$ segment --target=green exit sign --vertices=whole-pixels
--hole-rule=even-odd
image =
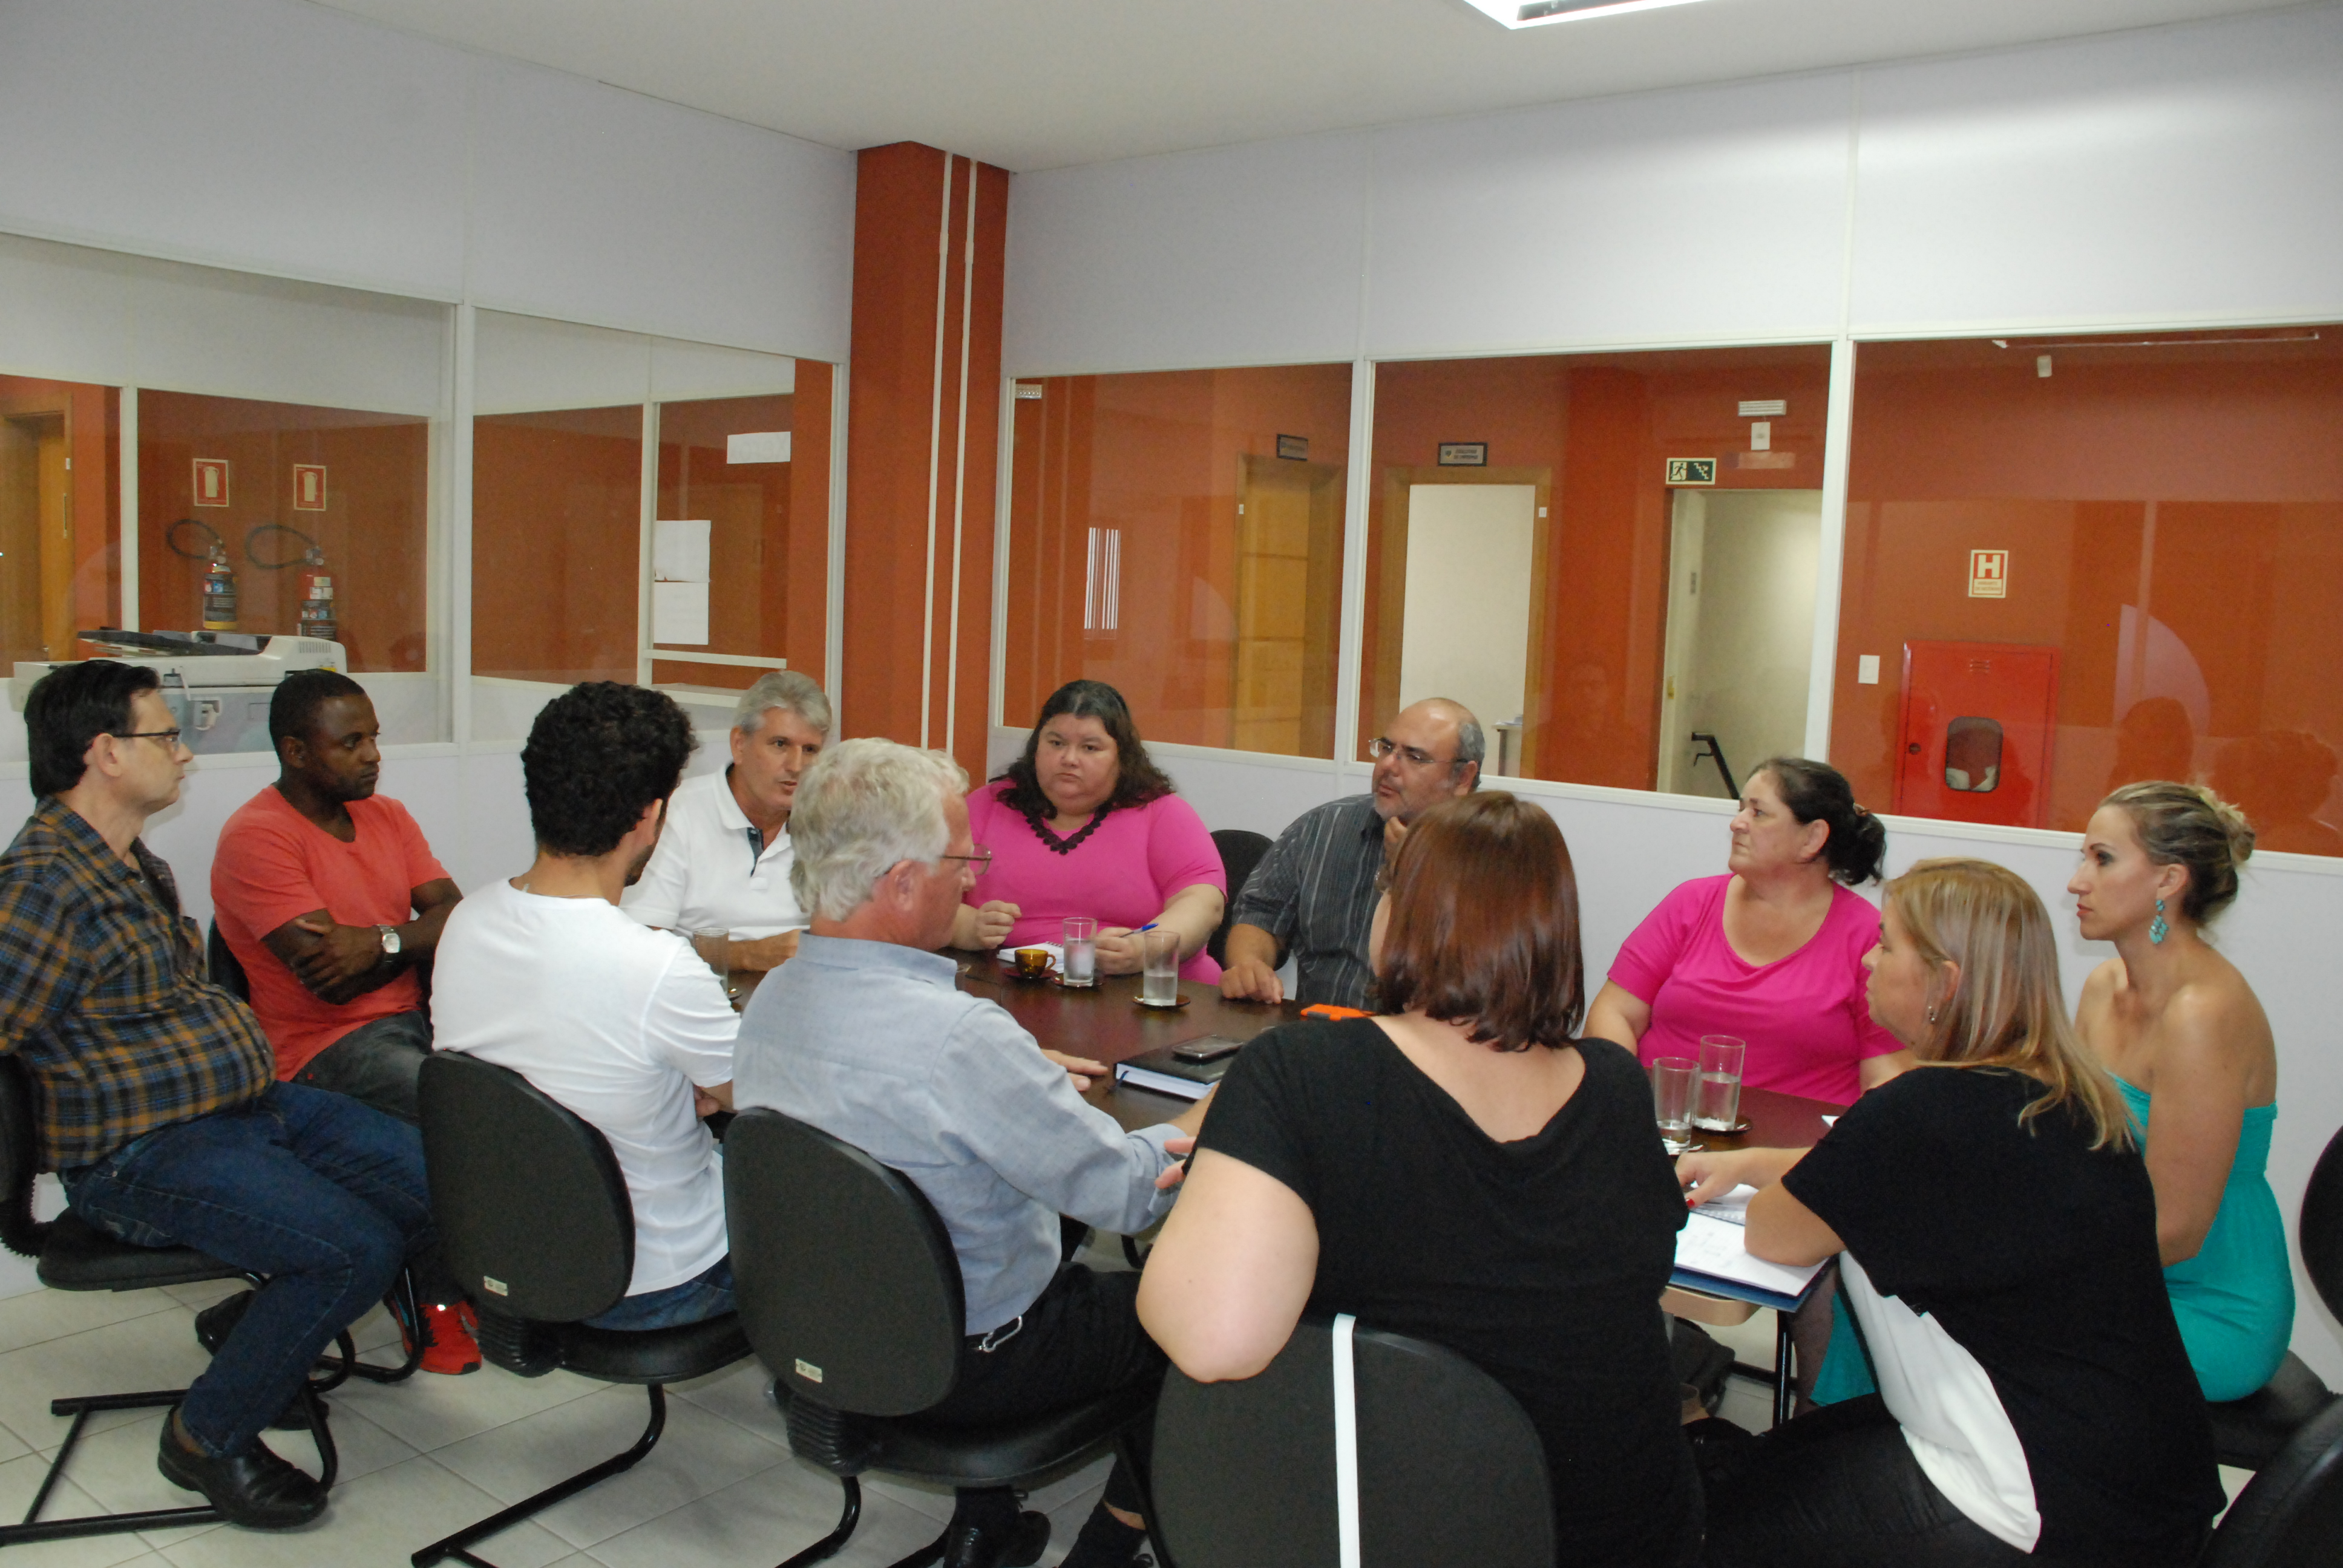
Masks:
[[[1672,457],[1666,460],[1666,485],[1673,487],[1713,487],[1715,483],[1716,459]]]

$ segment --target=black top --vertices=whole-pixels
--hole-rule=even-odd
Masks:
[[[2020,1124],[2020,1113],[2044,1089],[2032,1078],[2006,1070],[1929,1068],[1907,1072],[1863,1096],[1783,1180],[1785,1188],[1838,1234],[1877,1292],[1931,1320],[1981,1368],[2020,1445],[2040,1520],[2039,1553],[2127,1563],[2165,1560],[2175,1539],[2190,1540],[2222,1505],[2207,1409],[2172,1315],[2160,1265],[2153,1187],[2137,1151],[2091,1151],[2088,1121],[2057,1108]]]
[[[1537,1135],[1510,1143],[1494,1142],[1370,1020],[1286,1025],[1254,1039],[1235,1060],[1205,1121],[1200,1144],[1248,1163],[1290,1187],[1312,1210],[1322,1246],[1309,1311],[1354,1313],[1363,1324],[1445,1344],[1483,1368],[1521,1402],[1542,1438],[1552,1479],[1559,1563],[1672,1565],[1697,1538],[1699,1501],[1658,1299],[1668,1280],[1685,1204],[1653,1125],[1649,1088],[1634,1057],[1607,1041],[1579,1041],[1584,1081]]]

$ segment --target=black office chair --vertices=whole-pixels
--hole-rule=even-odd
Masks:
[[[248,1005],[251,995],[248,978],[242,965],[220,932],[215,919],[207,926],[206,945],[206,978]]]
[[[2336,1400],[2303,1424],[2258,1472],[2227,1511],[2201,1560],[2204,1568],[2331,1568],[2343,1552],[2343,1400]]]
[[[740,1317],[760,1358],[774,1372],[793,1452],[840,1477],[845,1500],[838,1528],[781,1565],[799,1568],[831,1556],[848,1543],[860,1518],[860,1473],[877,1470],[971,1493],[1017,1487],[1087,1458],[1147,1418],[1155,1396],[1152,1386],[1129,1388],[1040,1416],[983,1427],[950,1426],[919,1419],[952,1392],[965,1335],[964,1297],[957,1259],[942,1222],[912,1182],[855,1147],[769,1109],[742,1111],[728,1135],[724,1171]],[[894,1567],[921,1568],[942,1555],[947,1533]],[[1020,1526],[1047,1541],[1046,1517],[1027,1514]]]
[[[1554,1548],[1548,1475],[1541,1441],[1520,1404],[1487,1373],[1447,1348],[1360,1325],[1353,1332],[1362,1559],[1433,1568],[1554,1568]],[[1332,1326],[1315,1318],[1303,1321],[1270,1366],[1250,1380],[1202,1384],[1173,1370],[1166,1379],[1157,1415],[1151,1484],[1155,1535],[1180,1568],[1318,1568],[1339,1562]]]
[[[634,1268],[635,1224],[625,1181],[604,1135],[515,1072],[459,1052],[437,1052],[424,1063],[419,1082],[422,1129],[433,1206],[454,1274],[478,1308],[483,1355],[508,1370],[533,1377],[561,1368],[603,1382],[646,1386],[649,1410],[647,1426],[630,1448],[411,1554],[416,1568],[453,1558],[478,1565],[473,1545],[635,1464],[657,1444],[666,1421],[664,1385],[705,1375],[747,1357],[750,1350],[735,1314],[666,1329],[628,1332],[592,1328],[583,1323],[623,1300]]]
[[[1207,951],[1216,963],[1225,963],[1225,940],[1234,921],[1234,912],[1241,891],[1272,843],[1269,837],[1248,829],[1218,829],[1211,834],[1222,858],[1228,886],[1223,916],[1208,941]]]
[[[2222,1464],[2258,1470],[2276,1456],[2299,1428],[2333,1404],[2337,1397],[2301,1360],[2289,1350],[2277,1372],[2263,1388],[2241,1400],[2209,1404],[2217,1452]],[[2298,1236],[2306,1272],[2329,1311],[2343,1315],[2343,1131],[2338,1131],[2327,1146],[2306,1187],[2299,1217]]]
[[[260,1284],[258,1277],[188,1247],[137,1247],[106,1236],[69,1210],[50,1222],[36,1221],[33,1209],[35,1160],[34,1083],[22,1060],[12,1054],[0,1058],[0,1241],[16,1253],[35,1260],[41,1282],[60,1291],[133,1291],[240,1277]],[[174,1408],[185,1398],[185,1388],[54,1399],[50,1413],[74,1419],[22,1523],[0,1526],[0,1547],[62,1539],[220,1523],[223,1516],[209,1504],[44,1521],[39,1516],[71,1458],[91,1413],[106,1411]],[[333,1372],[307,1385],[301,1399],[320,1456],[320,1485],[331,1489],[337,1473],[337,1453],[317,1394],[339,1384],[358,1363],[347,1332],[340,1338],[341,1362]]]

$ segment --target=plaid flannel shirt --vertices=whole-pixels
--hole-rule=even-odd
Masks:
[[[67,1169],[97,1161],[147,1131],[256,1100],[275,1079],[273,1052],[254,1014],[207,979],[193,921],[181,918],[176,883],[166,864],[138,841],[132,848],[143,871],[124,862],[82,817],[53,797],[44,799],[0,860],[0,1050],[19,1053],[36,1085],[38,1160],[42,1170]]]

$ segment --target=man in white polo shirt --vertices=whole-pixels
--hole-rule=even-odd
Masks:
[[[649,864],[622,900],[625,910],[644,924],[687,934],[729,933],[722,968],[728,970],[769,970],[795,953],[799,934],[809,922],[791,890],[793,854],[787,826],[799,779],[826,743],[831,725],[831,707],[818,683],[799,672],[783,670],[762,676],[740,696],[729,738],[732,762],[723,772],[687,779],[675,792],[663,834]]]

